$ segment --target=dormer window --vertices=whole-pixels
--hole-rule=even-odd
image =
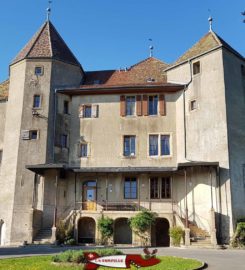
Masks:
[[[195,75],[200,73],[200,61],[193,63],[193,75]]]
[[[39,66],[36,66],[35,69],[35,75],[38,76],[42,76],[43,74],[43,67]]]
[[[155,82],[155,79],[151,77],[150,76],[147,80],[147,82],[152,83],[150,82]]]

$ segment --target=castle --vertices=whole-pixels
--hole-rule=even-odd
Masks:
[[[157,213],[157,218],[149,233],[149,246],[170,246],[169,227],[180,226],[185,230],[185,246],[206,240],[211,246],[220,243],[229,243],[238,219],[245,216],[245,59],[211,29],[199,41],[172,64],[166,64],[152,56],[124,70],[107,70],[86,72],[70,50],[51,22],[47,20],[11,63],[9,79],[0,85],[0,245],[9,245],[46,241],[55,242],[57,225],[60,220],[74,224],[74,238],[79,243],[99,243],[101,238],[96,224],[101,216],[108,216],[114,220],[113,243],[139,245],[139,239],[129,228],[128,219],[144,209]]]

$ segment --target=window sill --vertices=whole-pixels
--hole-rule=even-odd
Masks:
[[[132,156],[124,156],[123,154],[122,158],[125,159],[136,159],[137,158],[136,155]]]
[[[157,156],[148,156],[148,158],[153,159],[168,159],[174,157],[172,155],[168,155],[164,156],[166,155],[160,155],[162,156],[159,155]]]

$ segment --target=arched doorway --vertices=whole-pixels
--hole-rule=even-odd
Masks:
[[[170,245],[169,228],[169,222],[167,219],[163,218],[156,218],[155,224],[151,226],[151,245],[154,246],[160,246],[167,247]]]
[[[3,246],[5,243],[5,235],[6,225],[3,220],[0,220],[0,246]]]
[[[132,231],[130,227],[128,222],[128,218],[119,218],[115,220],[114,227],[114,244],[132,244]]]
[[[79,218],[78,225],[78,242],[81,243],[95,243],[95,231],[96,227],[95,220],[92,218],[88,217],[84,217],[80,219]]]

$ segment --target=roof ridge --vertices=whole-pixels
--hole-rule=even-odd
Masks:
[[[153,59],[158,61],[164,64],[168,65],[168,64],[159,59],[155,57],[148,57],[135,64],[131,66],[130,65],[130,69],[135,67],[145,62],[150,59]]]
[[[71,50],[62,37],[56,29],[54,25],[53,25],[51,21],[49,21],[49,23],[55,32],[58,36],[69,51],[81,68],[83,71],[83,69],[80,63]],[[52,55],[53,53],[53,48],[52,50]],[[51,38],[51,36],[50,34],[50,40]],[[51,40],[51,44],[52,44],[52,40]]]
[[[212,30],[210,32],[218,43],[219,43],[220,46],[222,46],[222,43],[218,35]]]
[[[48,36],[50,49],[51,55],[51,59],[53,56],[53,51],[51,39],[50,26],[50,21],[47,21],[48,31],[49,35]]]

